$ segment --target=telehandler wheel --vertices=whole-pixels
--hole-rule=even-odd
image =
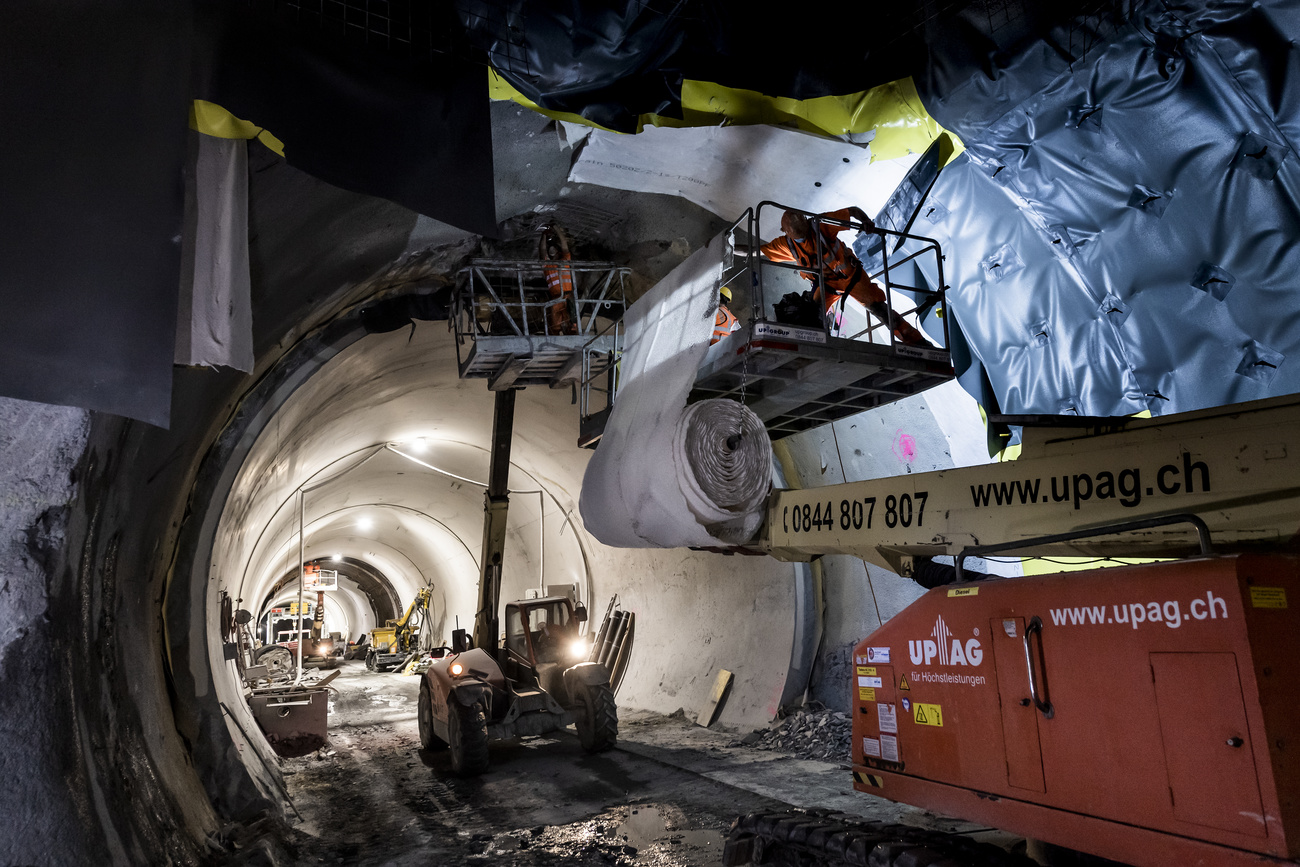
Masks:
[[[366,666],[369,671],[377,671],[377,654],[372,650],[367,653],[366,660]]]
[[[584,750],[594,753],[609,750],[616,744],[618,731],[617,712],[614,695],[611,689],[605,685],[588,685],[583,687],[576,697],[579,711],[576,726],[580,742]]]
[[[422,682],[420,689],[418,703],[418,724],[421,747],[426,750],[433,751],[445,750],[449,745],[435,735],[432,723],[432,706],[431,695],[427,686]]]
[[[475,776],[486,771],[489,763],[487,724],[485,712],[481,702],[466,707],[453,697],[448,699],[448,728],[451,766],[454,773],[463,777]]]

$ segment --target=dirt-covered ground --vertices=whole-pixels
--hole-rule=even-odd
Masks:
[[[621,710],[619,748],[596,756],[583,753],[573,732],[491,744],[491,769],[481,777],[463,781],[451,773],[447,753],[420,750],[416,722],[417,678],[367,671],[362,664],[349,662],[333,684],[339,689],[331,710],[329,746],[309,757],[282,761],[292,808],[291,859],[302,865],[577,865],[622,865],[644,867],[702,867],[720,864],[723,837],[736,815],[757,810],[823,806],[868,817],[950,830],[966,827],[853,792],[848,766],[755,750],[737,743],[737,733],[706,730],[683,719]]]

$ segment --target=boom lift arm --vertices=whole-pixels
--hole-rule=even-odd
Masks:
[[[1300,778],[1289,752],[1300,733],[1293,707],[1300,681],[1294,638],[1300,624],[1290,603],[1300,597],[1300,441],[1300,396],[1284,397],[1154,419],[1094,419],[1070,428],[1026,429],[1024,457],[1015,462],[777,493],[771,500],[763,540],[771,554],[793,561],[833,552],[854,555],[900,571],[914,558],[944,554],[962,556],[1014,549],[1017,553],[1189,558],[1117,568],[936,586],[856,644],[848,682],[853,723],[852,768],[855,789],[1024,836],[1049,857],[1053,845],[1140,867],[1300,865]],[[1026,864],[1020,857],[918,831],[821,814],[754,813],[737,820],[724,850],[723,864],[808,863],[944,863],[965,867]]]
[[[1077,427],[1025,427],[1023,457],[1014,461],[776,493],[772,498],[758,547],[783,560],[807,560],[825,554],[849,554],[903,574],[910,574],[913,558],[960,554],[965,549],[995,543],[1040,539],[1023,554],[1150,557],[1185,556],[1197,549],[1194,529],[1171,524],[1123,534],[1044,542],[1041,537],[1187,513],[1199,515],[1208,526],[1218,552],[1287,546],[1300,530],[1300,397],[1287,396],[1159,418],[1080,419]]]

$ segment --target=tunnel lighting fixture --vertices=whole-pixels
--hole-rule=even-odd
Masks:
[[[365,531],[369,531],[373,525],[372,519],[365,517],[358,519],[357,524],[358,529]]]
[[[458,662],[453,662],[449,667],[450,674],[454,677],[460,677],[464,672],[464,668],[462,664]]]
[[[339,562],[343,559],[341,554],[334,554],[330,559],[334,562]]]
[[[426,438],[419,438],[410,441],[406,444],[410,451],[416,454],[424,454],[428,449],[428,444]]]

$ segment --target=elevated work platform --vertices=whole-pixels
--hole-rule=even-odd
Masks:
[[[584,416],[590,381],[612,369],[622,349],[622,318],[625,310],[624,279],[630,270],[609,263],[520,261],[477,259],[461,271],[452,316],[456,339],[460,378],[485,378],[491,391],[541,385],[555,388],[568,383],[583,384]],[[570,291],[548,288],[548,275],[553,285]]]
[[[858,221],[808,213],[766,201],[744,215],[732,228],[736,253],[725,277],[734,298],[731,308],[741,321],[741,327],[711,347],[701,366],[689,401],[726,397],[743,402],[763,420],[774,440],[922,392],[954,378],[943,311],[946,305],[942,252],[935,240],[865,225]],[[815,297],[826,277],[820,269],[795,261],[771,261],[763,255],[756,240],[765,237],[760,221],[771,227],[788,211],[806,216],[816,244],[814,262],[828,261],[830,245],[840,233],[864,233],[863,275],[876,286],[885,302],[870,312],[856,301],[840,300],[827,315]],[[910,345],[897,335],[910,332],[923,335],[927,345]]]
[[[877,344],[830,336],[822,329],[798,327],[765,321],[752,321],[710,348],[689,398],[691,402],[711,398],[729,398],[743,402],[763,420],[774,440],[925,391],[954,377],[947,351]]]

